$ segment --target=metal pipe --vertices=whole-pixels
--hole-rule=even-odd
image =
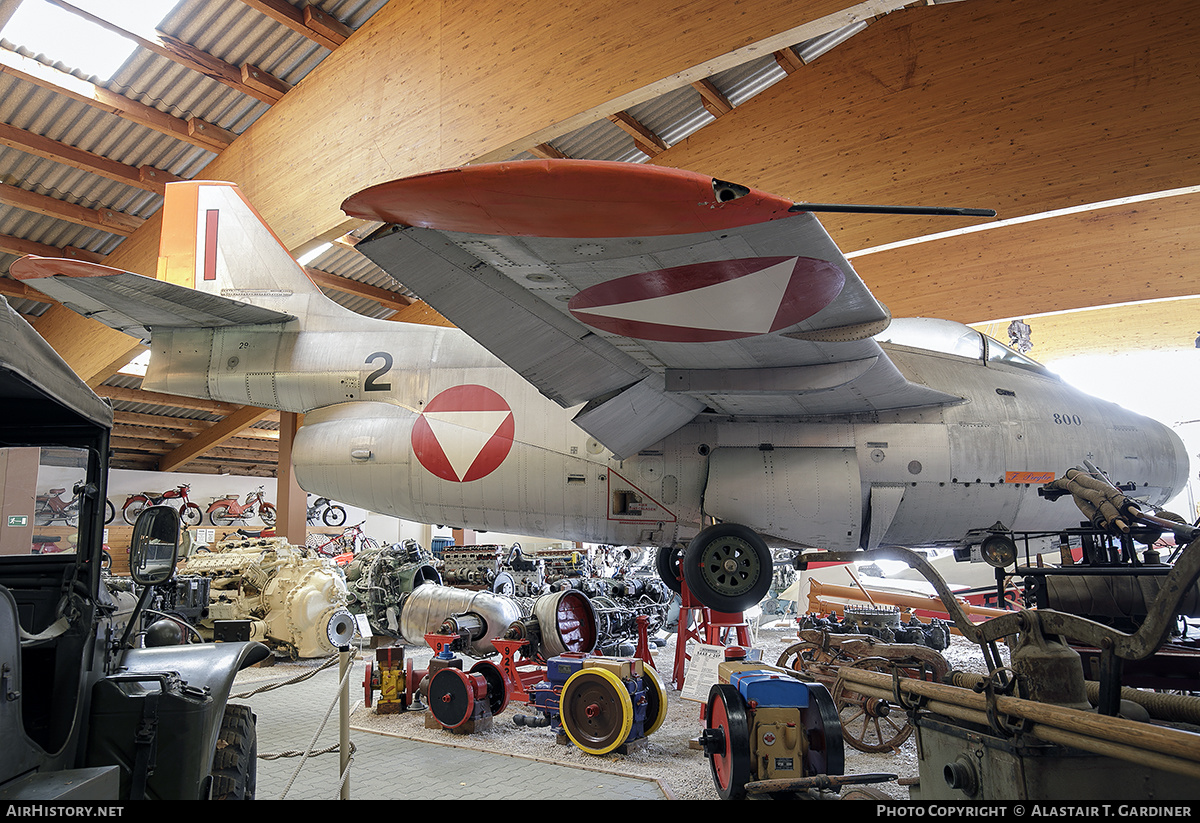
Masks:
[[[1120,699],[1134,703],[1146,709],[1152,718],[1170,722],[1180,722],[1200,724],[1200,698],[1190,695],[1157,693],[1122,686],[1119,695]],[[951,674],[950,684],[969,689],[982,688],[985,678],[979,673],[956,671]],[[1085,691],[1088,699],[1094,706],[1099,704],[1100,682],[1089,680],[1084,682]]]
[[[939,598],[932,596],[912,595],[874,589],[870,589],[868,596],[876,604],[894,605],[906,608],[940,613],[949,615],[947,608]],[[817,580],[811,580],[809,593],[810,605],[813,600],[822,596],[840,598],[857,603],[863,601],[862,595],[854,588],[825,583]],[[993,617],[1010,614],[1010,611],[974,605],[964,600],[954,598],[968,615],[984,617]]]

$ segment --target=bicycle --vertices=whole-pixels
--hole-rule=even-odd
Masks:
[[[365,535],[363,528],[365,521],[354,526],[346,527],[341,534],[330,537],[326,535],[316,534],[311,534],[306,537],[306,547],[313,550],[319,555],[325,557],[337,557],[347,554],[355,555],[366,550],[377,549],[381,546],[378,541]]]
[[[315,525],[319,522],[332,527],[338,527],[345,523],[346,517],[346,510],[341,506],[331,502],[328,498],[318,497],[312,505],[308,506],[306,517],[308,524]]]
[[[158,494],[145,492],[129,495],[122,508],[122,518],[130,525],[135,525],[138,516],[147,507],[166,503],[170,505],[180,501],[178,508],[181,521],[188,527],[198,526],[202,521],[203,516],[199,506],[190,500],[188,494],[191,485],[181,484],[175,488]]]

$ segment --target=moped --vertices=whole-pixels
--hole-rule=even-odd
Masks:
[[[61,520],[71,527],[76,527],[78,523],[80,498],[79,494],[82,483],[77,483],[73,489],[74,495],[71,499],[65,500],[60,496],[67,490],[64,488],[50,489],[47,493],[36,495],[34,518],[36,525],[47,526],[57,520]],[[109,523],[115,516],[115,509],[111,501],[105,500],[105,524]]]
[[[148,506],[161,505],[170,505],[178,508],[181,521],[185,526],[192,527],[199,525],[202,521],[203,516],[198,505],[190,501],[188,494],[191,485],[182,484],[177,487],[158,494],[145,492],[129,495],[122,508],[122,517],[130,525],[134,525],[139,514]]]
[[[341,506],[331,502],[328,498],[319,497],[307,508],[306,519],[311,526],[321,522],[330,527],[339,527],[346,521],[346,510]]]
[[[266,526],[271,527],[276,523],[276,507],[264,499],[264,487],[260,486],[258,490],[247,494],[244,503],[239,503],[237,494],[232,494],[216,499],[209,505],[207,512],[210,522],[216,526],[227,527],[238,521],[243,521],[257,514]]]

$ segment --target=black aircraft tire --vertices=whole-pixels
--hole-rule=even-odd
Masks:
[[[222,800],[255,800],[257,769],[257,739],[255,719],[249,706],[229,704],[225,707],[212,768],[212,798]]]
[[[758,534],[748,527],[734,523],[720,523],[703,529],[689,544],[684,554],[682,566],[684,579],[690,591],[703,605],[721,612],[736,613],[755,606],[766,596],[773,582],[773,561],[769,547]]]

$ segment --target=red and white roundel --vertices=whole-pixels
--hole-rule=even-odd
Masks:
[[[411,437],[413,451],[421,465],[437,477],[451,482],[468,482],[485,477],[500,466],[510,452],[515,432],[514,416],[506,401],[495,391],[480,385],[461,385],[442,391],[429,402],[414,424]]]
[[[829,261],[803,257],[768,257],[708,262],[629,275],[582,290],[569,301],[568,308],[577,319],[594,328],[636,339],[666,342],[710,342],[739,339],[777,331],[809,318],[834,301],[844,286],[845,276],[840,267]]]

